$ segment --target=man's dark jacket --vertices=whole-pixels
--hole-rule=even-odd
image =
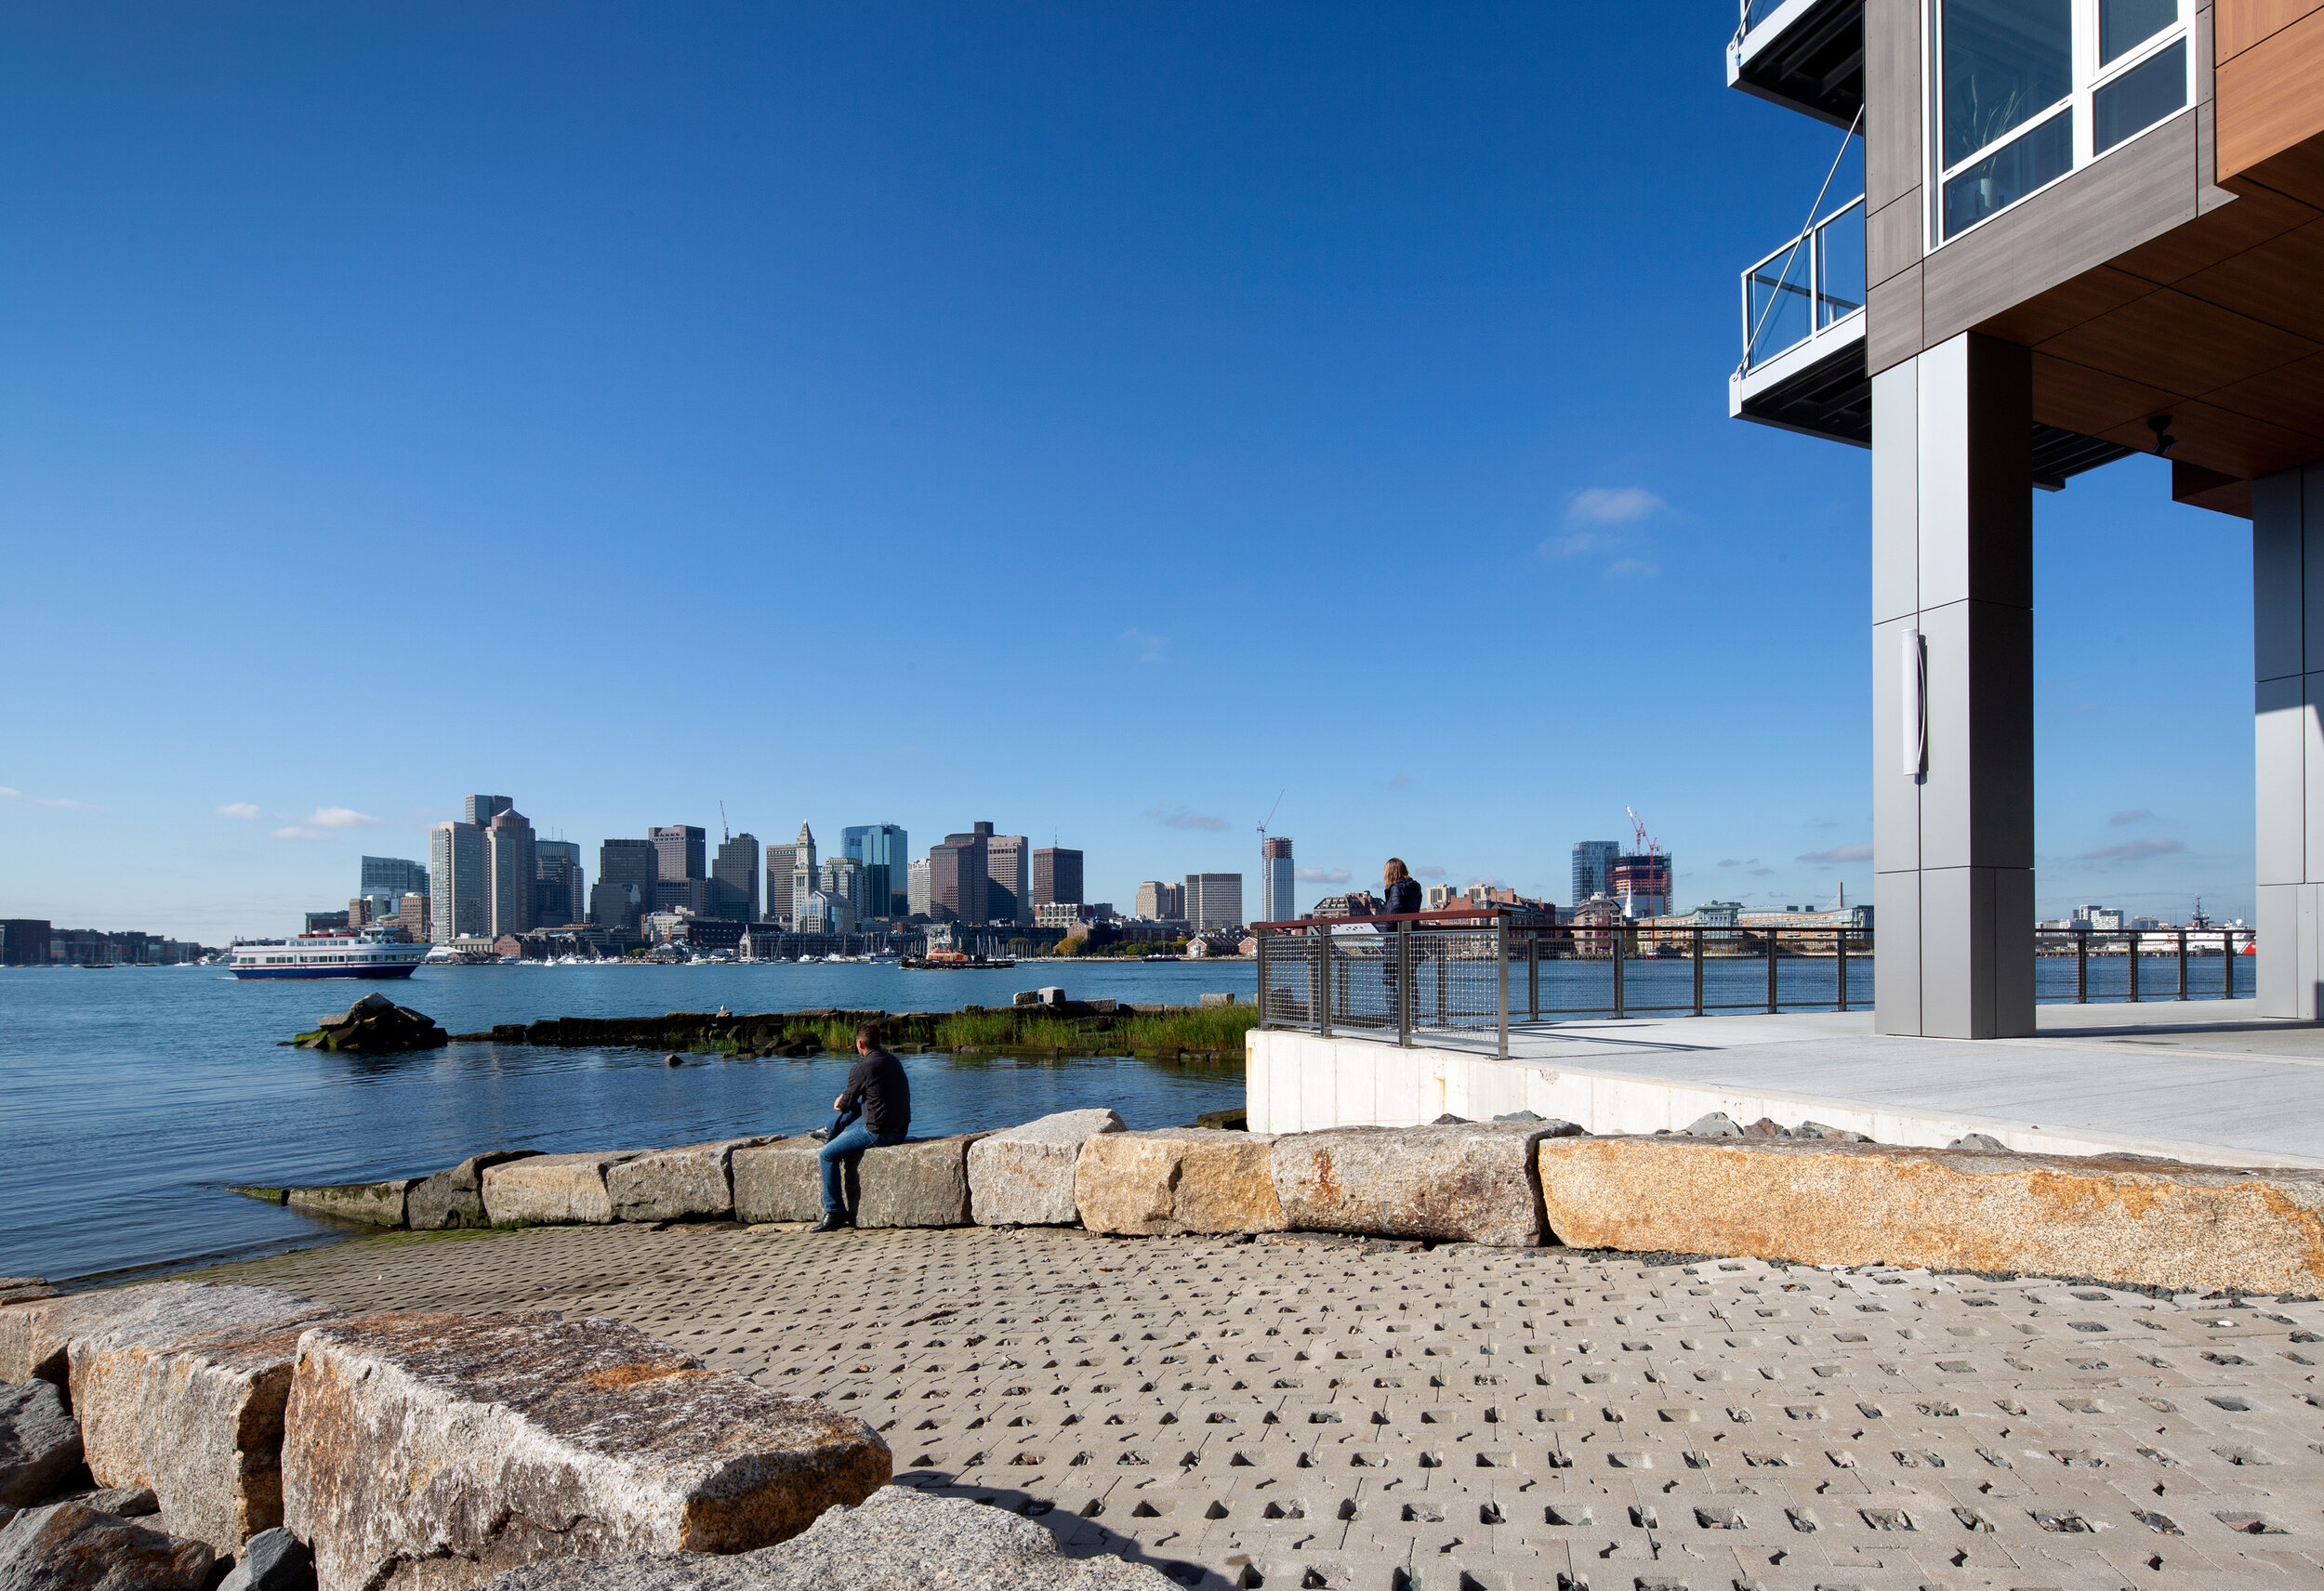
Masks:
[[[841,1111],[860,1110],[865,1129],[874,1134],[908,1134],[911,1110],[908,1078],[897,1056],[876,1047],[861,1057],[850,1073],[842,1098]]]

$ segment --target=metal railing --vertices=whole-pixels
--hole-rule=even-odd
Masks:
[[[1742,272],[1743,371],[1748,372],[1802,344],[1834,332],[1864,308],[1866,295],[1865,203],[1859,195],[1813,223],[1804,231]]]
[[[2256,993],[2256,972],[2238,965],[2255,949],[2255,930],[2249,928],[2179,928],[2153,929],[2041,929],[2036,931],[2037,1002],[2053,1004],[2093,1004],[2166,1000],[2248,999]],[[2071,964],[2070,993],[2065,987],[2068,960]]]

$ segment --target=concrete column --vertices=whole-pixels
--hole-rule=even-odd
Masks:
[[[1874,783],[1877,1032],[1968,1039],[2024,1035],[2034,1031],[2030,357],[2026,348],[1966,333],[1874,376],[1873,506]],[[1926,687],[1908,687],[1918,653]],[[1921,744],[1926,752],[1916,772],[1907,767]]]
[[[2324,466],[2310,466],[2255,480],[2252,488],[2254,574],[2257,1005],[2262,1015],[2314,1020],[2321,1015],[2318,986],[2324,982],[2324,953],[2319,952],[2319,883],[2324,883],[2324,735],[2319,734],[2319,714],[2324,712]]]

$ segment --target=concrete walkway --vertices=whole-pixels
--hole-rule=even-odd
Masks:
[[[2038,1037],[1980,1042],[1875,1036],[1868,1011],[1569,1021],[1512,1030],[1508,1062],[1467,1044],[1399,1052],[1392,1044],[1255,1032],[1251,1094],[1255,1130],[1304,1130],[1355,1122],[1368,1117],[1393,1124],[1433,1119],[1430,1104],[1471,1117],[1523,1108],[1578,1120],[1597,1133],[1678,1129],[1710,1109],[1747,1122],[1766,1115],[1789,1127],[1808,1118],[1902,1144],[1943,1144],[1968,1131],[1987,1131],[2016,1150],[2075,1153],[2125,1151],[2233,1164],[2324,1166],[2324,1026],[2256,1018],[2245,1001],[2040,1007]],[[1415,1070],[1407,1106],[1404,1071]]]

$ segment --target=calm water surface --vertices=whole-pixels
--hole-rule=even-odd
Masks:
[[[218,968],[6,969],[0,980],[0,1273],[70,1279],[197,1258],[266,1252],[337,1234],[339,1228],[227,1192],[228,1184],[283,1186],[426,1175],[488,1147],[521,1147],[550,1151],[659,1147],[746,1133],[798,1131],[825,1123],[852,1058],[693,1061],[670,1070],[656,1052],[466,1044],[405,1055],[360,1058],[277,1046],[374,986],[458,1032],[557,1016],[637,1016],[675,1010],[759,1012],[825,1006],[918,1011],[1009,1004],[1014,991],[1058,981],[1075,997],[1193,1005],[1203,992],[1255,993],[1250,963],[1047,964],[993,972],[912,972],[878,966],[423,967],[403,983],[236,981]],[[909,1056],[916,1133],[929,1135],[1005,1126],[1061,1110],[1111,1106],[1134,1128],[1172,1125],[1244,1102],[1242,1067],[1177,1067],[1116,1058],[1050,1061]]]

